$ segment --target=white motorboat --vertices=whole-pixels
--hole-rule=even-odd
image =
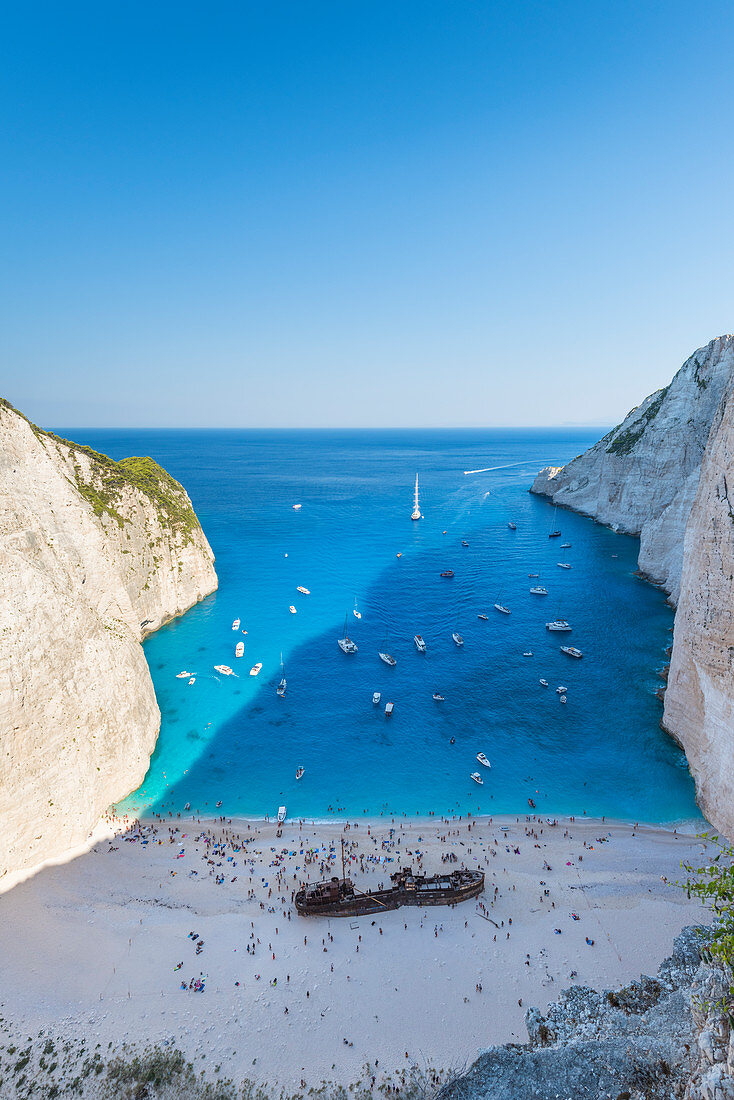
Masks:
[[[548,595],[548,590],[543,586],[535,586],[530,588],[530,594],[541,596]]]
[[[305,595],[310,595],[310,590],[307,588],[303,586],[297,586],[297,591],[302,594]]]
[[[249,675],[255,677],[257,676],[263,667],[262,662],[257,662],[250,670]]]
[[[432,697],[434,701],[439,702],[445,701],[445,697],[439,693],[438,692],[434,692],[432,696]]]
[[[418,475],[416,475],[414,490],[414,507],[411,516],[411,520],[416,521],[422,518],[419,505],[418,482]]]
[[[292,506],[293,510],[299,510],[302,508],[302,504],[298,503]]]
[[[355,602],[353,612],[354,617],[359,620],[362,616],[360,611],[357,608],[357,601],[355,596]]]
[[[379,705],[381,698],[381,693],[378,691],[374,691],[372,699],[373,705]]]
[[[546,624],[546,630],[553,632],[568,632],[572,630],[572,628],[567,620],[557,619]]]
[[[517,525],[513,522],[509,521],[507,525],[509,529],[513,531],[517,529]]]
[[[191,676],[188,681],[188,685],[192,685],[196,682],[196,678],[195,676]]]
[[[476,757],[477,761],[483,766],[487,768],[491,767],[489,760],[483,752],[479,752]]]
[[[221,665],[214,665],[215,672],[216,671],[223,675],[228,676],[234,675],[233,670],[229,666],[221,664]]]
[[[567,699],[566,695],[561,695],[558,701],[562,704],[566,704],[567,700]]]
[[[289,610],[291,614],[296,614],[297,612],[297,608],[293,605],[289,605]]]
[[[280,806],[278,810],[277,819],[278,824],[282,824],[285,822],[287,814],[286,806]]]
[[[233,621],[232,626],[232,631],[236,631],[240,628],[241,622],[240,618],[237,618]]]
[[[470,777],[473,781],[479,785],[483,785],[483,780],[481,776],[478,772],[473,772],[475,773],[471,773]]]
[[[572,568],[572,566],[570,563],[566,563],[558,562],[557,565],[559,567],[568,570]]]
[[[344,636],[337,639],[339,647],[345,654],[353,654],[357,652],[358,648],[355,642],[349,638],[347,631],[347,617],[345,614]]]
[[[495,603],[494,606],[497,611],[506,615],[510,615],[511,613],[510,609],[503,605],[499,603]]]
[[[462,636],[457,632],[452,632],[452,638],[456,646],[460,647],[464,645],[464,640]]]
[[[298,765],[296,772],[296,780],[300,780],[303,776],[305,772],[305,767]]]
[[[560,695],[564,695],[568,693],[568,688],[565,686],[558,686],[556,689],[556,693]]]
[[[560,544],[560,548],[566,549],[567,548],[571,548],[572,544],[569,542],[565,542],[567,543]]]
[[[481,620],[488,621],[489,616],[485,615],[487,614],[481,613],[476,617]]]
[[[177,678],[181,679],[190,677],[192,674],[188,671],[184,670],[176,674],[176,679]]]
[[[419,634],[414,635],[414,641],[415,645],[419,652],[425,653],[427,648],[426,643],[422,636]]]
[[[561,646],[560,649],[563,653],[571,657],[578,659],[582,658],[583,654],[578,648],[571,646]]]
[[[391,717],[393,713],[394,709],[394,702],[387,702],[385,708],[385,717]]]
[[[282,697],[286,694],[287,682],[285,676],[283,658],[281,652],[281,679],[276,689],[278,696]]]
[[[524,651],[523,654],[524,657],[532,657],[533,655],[533,651]]]
[[[390,667],[395,667],[397,662],[395,658],[390,654],[386,652],[379,651],[378,655],[381,660]]]
[[[547,680],[543,678],[539,679],[539,684],[546,687],[549,686]]]
[[[236,658],[241,658],[244,654],[244,644],[241,640],[236,644],[235,653]]]

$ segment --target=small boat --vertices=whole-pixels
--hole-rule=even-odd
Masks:
[[[394,707],[394,702],[387,702],[385,708],[385,717],[391,717],[393,713]]]
[[[381,693],[378,691],[374,691],[372,699],[373,705],[378,705],[381,700]]]
[[[300,780],[303,776],[305,772],[305,767],[298,765],[296,772],[296,780]]]
[[[283,658],[281,652],[281,679],[276,689],[278,696],[282,697],[286,694],[287,682],[285,676]]]
[[[397,558],[401,558],[402,557],[402,553],[401,552],[397,552],[396,556]]]
[[[560,651],[571,657],[579,659],[583,657],[582,651],[575,647],[571,646],[561,646]]]
[[[532,657],[533,655],[533,651],[524,651],[523,654],[524,657]]]
[[[568,688],[565,686],[558,686],[556,689],[556,693],[560,695],[564,695],[568,692]]]
[[[188,685],[192,685],[196,682],[196,678],[195,676],[191,676],[188,681]]]
[[[293,605],[289,605],[289,610],[291,614],[296,614],[297,612],[297,608]]]
[[[416,521],[422,518],[419,505],[418,482],[418,475],[416,475],[414,490],[414,507],[411,516],[411,520]]]
[[[494,606],[497,611],[506,615],[510,615],[511,613],[510,609],[503,605],[499,603],[495,603]]]
[[[456,739],[454,738],[456,737],[452,737],[449,742],[451,745],[455,744]]]
[[[514,522],[510,521],[509,521],[507,525],[510,530],[516,530],[517,526]]]
[[[379,651],[378,655],[381,660],[390,667],[395,667],[397,662],[395,658],[390,654],[386,652]]]
[[[355,596],[355,602],[353,612],[354,617],[360,620],[362,616],[360,611],[357,608],[357,601]]]
[[[236,658],[241,658],[244,653],[244,642],[240,641],[236,644],[235,653]]]
[[[435,691],[432,695],[433,700],[437,702],[440,702],[445,701],[445,697],[439,693]]]
[[[344,636],[337,639],[339,647],[345,654],[353,654],[357,652],[358,648],[355,642],[349,638],[347,631],[347,617],[345,614]]]
[[[533,578],[538,578],[540,574],[536,573],[531,573],[527,575],[529,576],[528,577],[532,579]]]
[[[286,807],[281,805],[278,810],[277,819],[278,824],[282,825],[285,822],[287,814]]]
[[[456,646],[460,647],[464,645],[464,640],[462,636],[457,632],[452,632],[452,638]]]
[[[543,586],[535,586],[530,588],[530,593],[536,595],[543,596],[548,594],[548,590]]]
[[[302,594],[305,595],[310,595],[310,590],[303,586],[297,586],[297,591]]]
[[[572,567],[573,566],[569,563],[563,563],[559,562],[558,561],[557,566],[564,569],[571,569]]]
[[[440,573],[441,578],[451,578],[455,575],[453,570],[445,570]]]
[[[567,700],[567,699],[566,695],[561,695],[558,701],[562,704],[566,704]]]
[[[300,510],[302,507],[303,506],[299,503],[292,505],[293,510]]]
[[[486,768],[490,768],[491,764],[486,756],[483,752],[479,752],[476,757],[477,761]]]
[[[488,617],[489,618],[486,614],[481,613],[476,617],[481,620],[488,621]]]
[[[466,547],[465,548],[469,547],[469,545],[468,541],[464,540],[462,540],[461,543],[462,547]]]
[[[232,629],[233,631],[237,631],[240,627],[241,621],[238,617],[233,621],[232,625]]]
[[[262,668],[262,662],[257,662],[250,670],[249,675],[255,677],[258,675]]]
[[[483,785],[483,780],[481,776],[478,772],[473,772],[475,773],[471,773],[470,777],[473,781],[479,785]]]
[[[557,619],[549,623],[546,623],[546,630],[554,632],[568,632],[573,630],[568,621],[561,619]]]
[[[414,643],[419,652],[425,653],[427,648],[426,643],[422,636],[419,634],[414,635]]]
[[[549,533],[549,538],[561,537],[561,531],[554,528]],[[554,510],[553,522],[555,526],[557,511],[557,505]]]
[[[547,680],[543,678],[542,677],[539,681],[540,685],[545,687],[549,686]]]
[[[570,542],[566,542],[562,544],[560,544],[560,548],[566,549],[567,548],[571,548],[572,544]]]
[[[176,679],[177,678],[181,679],[190,677],[192,674],[188,671],[184,670],[176,674]]]
[[[234,675],[233,670],[229,666],[225,665],[215,665],[214,668],[216,671],[223,675],[228,676]]]

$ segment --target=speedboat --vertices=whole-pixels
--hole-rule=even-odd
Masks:
[[[489,617],[485,614],[481,613],[476,617],[481,620],[487,621]]]
[[[566,549],[567,548],[571,548],[572,544],[569,542],[565,542],[567,543],[560,544],[560,548]]]
[[[228,676],[234,675],[233,670],[229,666],[225,665],[215,665],[214,669],[223,675]]]
[[[571,569],[572,567],[570,563],[563,563],[559,562],[558,561],[557,566],[564,569]]]
[[[561,646],[560,649],[565,654],[574,658],[580,659],[583,655],[581,651],[575,647],[571,646]]]
[[[235,654],[236,658],[241,658],[244,653],[244,643],[241,641],[237,643],[235,650]]]
[[[293,605],[289,605],[289,610],[291,614],[296,614],[297,612],[297,608]]]
[[[257,677],[262,668],[262,662],[257,662],[250,670],[249,675]]]
[[[378,654],[379,658],[390,667],[395,667],[396,663],[396,659],[390,654],[385,652],[380,651]]]
[[[354,617],[359,620],[362,616],[360,611],[357,608],[357,600],[355,596],[355,602],[353,612]]]
[[[415,645],[419,652],[425,653],[427,648],[426,643],[422,636],[417,633],[414,637],[414,641]]]
[[[468,541],[464,540],[462,540],[461,543],[462,547],[469,547],[469,545]]]
[[[483,780],[481,776],[478,772],[473,772],[475,773],[471,773],[470,777],[473,781],[479,785],[483,785]]]
[[[191,676],[188,681],[188,685],[192,685],[196,682],[196,678],[195,676]]]
[[[533,656],[533,651],[524,651],[523,654],[524,657],[529,657]]]
[[[548,682],[546,679],[542,678],[539,681],[540,685],[543,686],[547,687],[548,686]]]
[[[529,589],[531,594],[543,596],[548,594],[548,590],[543,586],[534,586]]]
[[[305,767],[298,765],[296,772],[296,779],[299,780],[302,778],[305,772]]]
[[[278,810],[277,819],[278,824],[282,824],[285,822],[287,814],[286,807],[281,805]]]
[[[381,698],[381,693],[378,691],[374,691],[372,699],[373,705],[379,705]]]
[[[432,696],[432,697],[434,701],[439,702],[445,701],[445,697],[439,693],[438,692],[434,692]]]
[[[240,618],[237,618],[233,621],[232,626],[232,630],[235,631],[239,629],[241,621]]]
[[[394,707],[394,702],[387,702],[385,708],[385,717],[391,717],[393,713]]]
[[[305,595],[310,595],[310,590],[303,586],[297,586],[297,591],[302,594]]]
[[[299,503],[292,505],[293,510],[300,510],[302,506],[300,503]]]
[[[536,573],[531,573],[527,575],[529,576],[528,577],[532,579],[533,578],[538,578],[540,574]]]
[[[441,578],[451,578],[455,575],[453,570],[445,570],[440,573]]]
[[[188,671],[184,670],[176,674],[176,679],[177,678],[181,679],[190,677],[192,674]]]
[[[486,768],[490,768],[491,764],[486,756],[483,752],[479,752],[476,757],[477,761]]]
[[[565,686],[558,686],[556,689],[556,693],[560,695],[564,695],[568,693],[568,688]]]
[[[568,632],[573,630],[568,621],[561,619],[557,619],[549,623],[546,623],[546,630],[553,632]]]
[[[457,647],[460,647],[464,645],[464,640],[462,636],[457,632],[453,632],[452,635],[453,640]]]
[[[514,522],[510,521],[507,525],[510,530],[516,530],[517,526]]]
[[[494,606],[496,610],[503,614],[510,615],[511,613],[510,609],[505,606],[495,602]]]
[[[344,636],[337,639],[339,647],[345,654],[353,654],[357,652],[358,648],[355,642],[349,638],[347,631],[347,617],[345,614]]]
[[[566,695],[561,695],[558,701],[562,704],[566,704],[567,700],[567,699]]]

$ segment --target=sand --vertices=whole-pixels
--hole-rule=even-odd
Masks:
[[[278,838],[274,823],[201,821],[183,816],[131,828],[112,839],[98,839],[91,850],[63,866],[48,867],[1,896],[0,1013],[20,1034],[35,1035],[41,1027],[61,1037],[86,1036],[90,1045],[163,1043],[181,1048],[199,1070],[293,1088],[333,1078],[346,1082],[360,1078],[367,1063],[377,1078],[412,1063],[461,1068],[490,1044],[525,1040],[524,1013],[531,1004],[542,1008],[572,983],[611,988],[656,969],[681,927],[704,918],[700,906],[660,879],[679,877],[681,859],[698,859],[705,847],[692,834],[599,821],[562,819],[555,826],[536,818],[390,820],[287,824]],[[363,889],[387,881],[392,870],[409,864],[430,873],[463,865],[486,871],[486,893],[455,908],[401,909],[375,918],[316,920],[297,916],[290,900],[298,882],[340,871],[340,838],[344,837],[353,856],[349,873]],[[204,975],[203,992],[187,988]],[[334,857],[328,868],[322,861],[330,846]],[[320,853],[307,865],[309,848]]]

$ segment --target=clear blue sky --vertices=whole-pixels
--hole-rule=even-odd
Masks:
[[[0,391],[38,422],[51,425],[511,425],[615,422],[648,392],[665,383],[690,351],[734,327],[734,101],[731,71],[734,5],[727,3],[432,0],[193,2],[41,2],[5,4],[0,21]]]

